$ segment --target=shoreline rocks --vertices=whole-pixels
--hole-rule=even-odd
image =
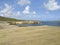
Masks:
[[[18,22],[7,22],[11,25],[22,24],[40,24],[40,22],[38,21],[20,21]]]

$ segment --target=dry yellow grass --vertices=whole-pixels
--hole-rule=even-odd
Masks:
[[[8,27],[4,29],[0,29],[0,45],[60,45],[60,27],[48,26],[39,26],[31,27],[33,26],[29,27],[18,27],[14,26],[16,27],[12,26],[8,26]]]

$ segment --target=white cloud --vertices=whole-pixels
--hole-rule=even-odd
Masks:
[[[35,15],[37,13],[34,11],[31,13]]]
[[[34,11],[30,11],[30,6],[26,6],[22,13],[25,14],[32,15],[36,15],[36,12]]]
[[[21,16],[26,15],[31,17],[35,17],[36,16],[36,12],[35,11],[31,11],[30,8],[31,8],[28,4],[22,12],[18,11],[14,12],[14,8],[10,5],[5,3],[4,6],[6,7],[4,8],[0,11],[0,16],[11,17],[18,18],[16,17],[23,15]]]
[[[20,11],[13,12],[13,9],[15,9],[11,6],[5,3],[4,6],[6,7],[0,11],[0,16],[10,17],[13,16],[17,16],[21,15]]]
[[[30,7],[28,6],[26,6],[23,12],[23,14],[29,14],[30,12]]]
[[[0,11],[0,15],[7,16],[13,15],[12,14],[12,12],[13,8],[9,5],[5,3],[4,6],[6,7]]]
[[[0,16],[5,16],[2,14],[0,14]]]
[[[60,9],[60,5],[57,4],[59,3],[55,0],[49,0],[48,3],[44,3],[45,8],[47,8],[48,10],[52,10],[51,11]]]
[[[4,4],[5,8],[2,10],[0,11],[4,13],[5,13],[10,11],[11,7],[10,5],[6,4]]]
[[[17,11],[16,15],[19,16],[21,15],[21,12],[19,11]]]
[[[18,4],[22,6],[25,5],[30,4],[30,0],[19,0],[18,3]]]
[[[32,8],[28,5],[29,6],[26,6],[24,10],[22,12],[23,15],[26,15],[30,18],[35,18],[37,13],[35,12],[37,11],[31,11],[30,8]]]

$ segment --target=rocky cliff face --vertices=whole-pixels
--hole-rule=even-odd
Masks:
[[[16,24],[39,24],[41,22],[35,21],[24,21],[20,22],[16,22]]]
[[[37,21],[21,21],[17,22],[8,22],[11,24],[39,24],[41,22]]]

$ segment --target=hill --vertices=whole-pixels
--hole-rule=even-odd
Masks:
[[[20,20],[12,18],[2,17],[0,15],[0,21],[5,21],[9,23],[14,25],[19,24],[39,24],[41,22],[38,21],[33,20],[35,21],[32,20]]]
[[[11,18],[9,18],[0,16],[0,21],[22,21],[17,19]]]

